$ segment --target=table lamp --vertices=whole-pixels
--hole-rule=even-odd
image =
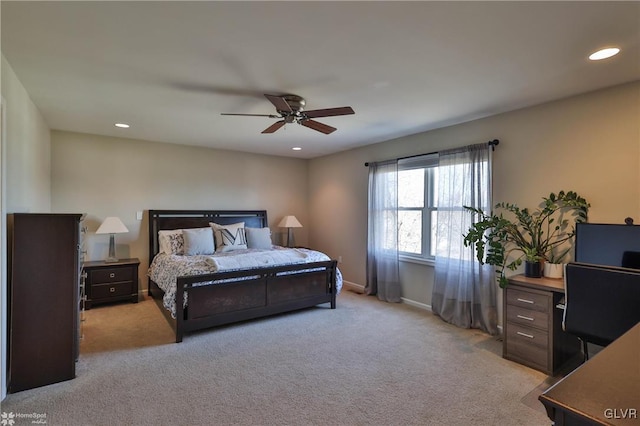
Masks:
[[[96,234],[110,234],[109,248],[109,252],[108,256],[104,261],[108,263],[118,262],[119,259],[115,257],[115,233],[125,233],[129,232],[126,227],[118,217],[107,217],[102,223],[96,232]]]
[[[301,223],[297,219],[294,215],[290,215],[284,217],[278,225],[279,227],[288,228],[287,241],[287,247],[289,247],[292,239],[292,228],[302,227]]]

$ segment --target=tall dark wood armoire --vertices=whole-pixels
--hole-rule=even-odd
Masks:
[[[8,215],[7,225],[8,247],[8,300],[9,304],[8,379],[8,392],[16,392],[75,378],[75,364],[78,356],[79,332],[79,315],[80,231],[81,214],[41,214],[15,213]]]

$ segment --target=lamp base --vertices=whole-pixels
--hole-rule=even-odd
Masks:
[[[112,232],[112,234],[110,234],[109,249],[108,257],[105,260],[106,263],[112,263],[117,262],[120,260],[119,259],[115,257],[115,236]]]
[[[293,237],[292,228],[290,227],[288,228],[287,239],[287,247],[291,248],[291,243],[293,239]]]

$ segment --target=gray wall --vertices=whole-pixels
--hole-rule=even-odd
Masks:
[[[640,223],[640,84],[636,82],[546,104],[381,143],[311,160],[309,168],[309,212],[312,226],[309,231],[310,245],[335,257],[342,256],[343,262],[340,266],[345,279],[358,286],[365,285],[366,271],[367,174],[366,162],[424,153],[497,139],[501,141],[494,153],[494,201],[514,202],[523,207],[535,208],[543,196],[561,190],[575,190],[592,204],[590,222],[622,223],[626,216],[632,216]],[[403,297],[418,304],[430,306],[434,271],[431,266],[403,263],[401,269]]]
[[[244,153],[145,141],[58,131],[52,131],[52,211],[57,212],[80,212],[88,214],[85,221],[88,231],[85,241],[88,260],[104,259],[108,250],[108,237],[94,234],[106,216],[119,216],[130,232],[116,235],[118,257],[137,257],[141,259],[140,278],[144,284],[148,261],[148,229],[147,210],[155,209],[266,209],[275,242],[281,241],[285,231],[276,226],[283,216],[293,213],[304,226],[295,230],[296,243],[307,244],[307,232],[310,227],[308,216],[307,175],[307,160]],[[144,211],[143,220],[136,220],[137,211]]]
[[[46,212],[50,210],[51,199],[50,176],[51,167],[50,156],[50,134],[48,126],[4,56],[2,56],[2,95],[6,103],[6,171],[6,200],[6,212]]]

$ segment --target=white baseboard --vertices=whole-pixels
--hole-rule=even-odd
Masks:
[[[365,289],[363,285],[348,281],[343,281],[343,288],[354,292],[363,294]],[[426,304],[419,302],[414,301],[406,298],[401,298],[402,303],[403,303],[416,307],[420,309],[426,310],[431,312],[431,305]]]
[[[402,303],[424,310],[431,312],[432,310],[430,305],[405,298],[401,298]]]
[[[343,280],[343,288],[347,290],[350,290],[354,292],[363,294],[364,292],[365,287],[362,285],[357,284],[352,282]]]

